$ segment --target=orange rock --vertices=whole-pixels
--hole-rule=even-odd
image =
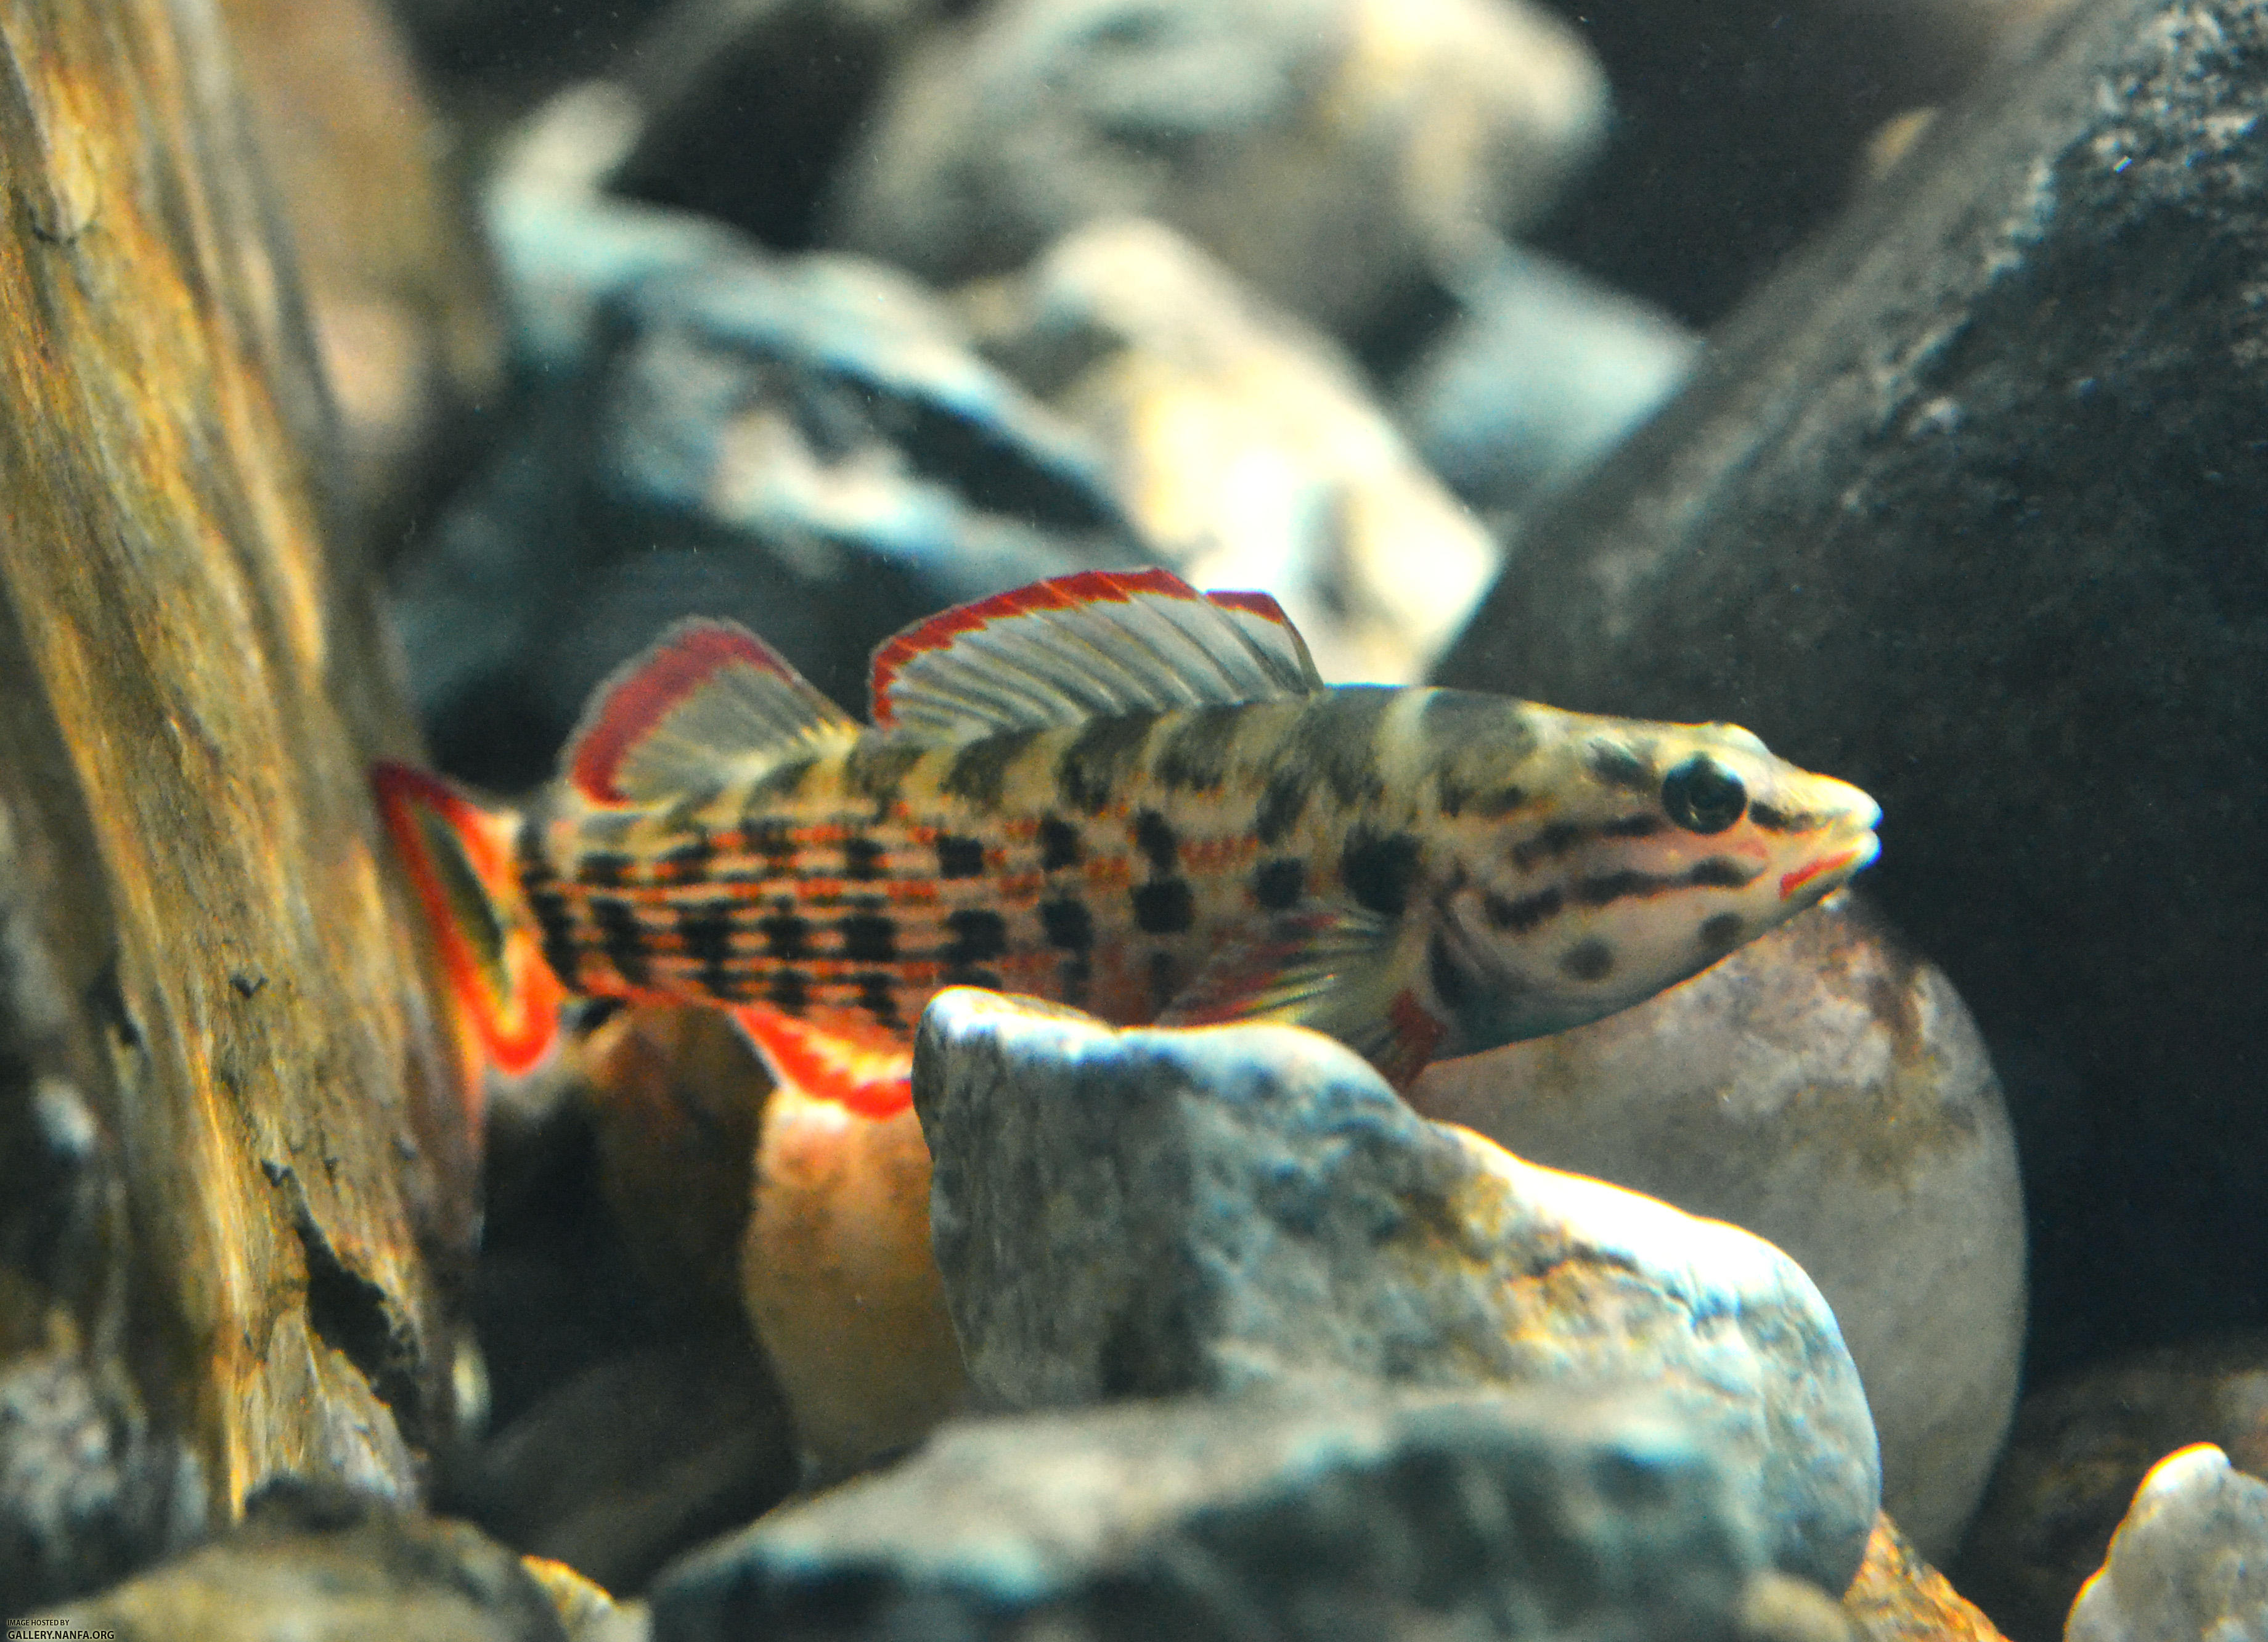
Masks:
[[[1861,1568],[1843,1598],[1843,1606],[1867,1642],[2007,1642],[1982,1612],[1958,1594],[1942,1574],[1925,1562],[1887,1514],[1878,1514]]]

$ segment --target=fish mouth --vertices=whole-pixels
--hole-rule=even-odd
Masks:
[[[1782,875],[1779,888],[1783,902],[1807,892],[1810,900],[1817,901],[1875,860],[1880,853],[1880,840],[1873,829],[1881,816],[1880,806],[1861,792],[1857,802],[1839,821],[1828,850],[1808,863]]]

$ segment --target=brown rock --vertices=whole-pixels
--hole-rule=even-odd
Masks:
[[[1867,1642],[2005,1642],[2000,1634],[1979,1609],[1959,1595],[1941,1573],[1928,1565],[1886,1514],[1878,1516],[1859,1572],[1844,1595],[1843,1604]]]
[[[2247,1334],[2150,1351],[2080,1371],[2036,1390],[2024,1400],[1963,1554],[1962,1580],[2020,1642],[2050,1642],[2059,1636],[2080,1587],[2099,1567],[2146,1472],[2173,1450],[2202,1441],[2218,1445],[2235,1469],[2268,1480],[2268,1335]]]
[[[15,844],[7,879],[16,947],[46,954],[52,983],[28,1027],[18,997],[13,1064],[0,1067],[0,1129],[45,1137],[35,1152],[8,1151],[0,1198],[7,1311],[39,1313],[39,1336],[91,1388],[104,1429],[184,1446],[223,1517],[262,1478],[291,1470],[407,1493],[416,1482],[412,1447],[446,1425],[445,1327],[430,1255],[461,1252],[471,1229],[471,1125],[435,1028],[406,896],[394,896],[364,780],[373,754],[409,752],[412,733],[389,681],[367,567],[324,550],[319,490],[329,437],[297,290],[212,9],[161,0],[100,6],[0,3],[0,148],[13,203],[0,233],[0,799]]]

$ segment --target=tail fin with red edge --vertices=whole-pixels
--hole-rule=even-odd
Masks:
[[[490,1061],[504,1073],[518,1076],[537,1065],[556,1039],[563,990],[541,954],[539,936],[512,871],[512,817],[484,809],[432,775],[387,760],[372,767],[372,782],[380,816],[419,898],[459,1012]]]

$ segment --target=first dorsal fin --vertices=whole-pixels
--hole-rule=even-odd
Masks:
[[[651,801],[733,778],[753,777],[826,735],[856,733],[858,725],[761,639],[732,622],[693,618],[673,626],[644,655],[616,672],[594,695],[563,757],[567,779],[586,798],[600,803]]]
[[[1272,598],[1259,593],[1201,593],[1167,571],[1087,571],[1047,580],[940,614],[887,640],[874,654],[872,711],[875,725],[954,737],[1058,725],[1098,717],[1212,704],[1232,704],[1311,694],[1324,688],[1301,638]]]

